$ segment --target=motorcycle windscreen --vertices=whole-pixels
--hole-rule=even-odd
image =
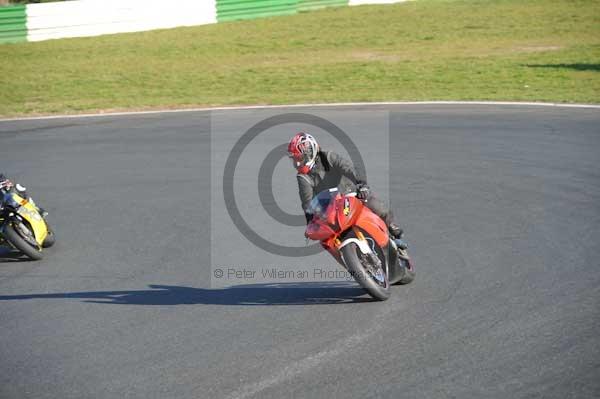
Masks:
[[[326,219],[329,208],[332,204],[333,200],[336,196],[338,192],[336,188],[322,191],[315,196],[311,201],[305,211],[306,213],[311,215],[313,218]]]
[[[334,200],[337,194],[337,189],[329,189],[321,192],[312,199],[306,210],[307,214],[312,215],[312,221],[307,227],[306,232],[306,236],[313,240],[321,241],[333,236],[335,232],[332,225],[335,224],[335,217]]]

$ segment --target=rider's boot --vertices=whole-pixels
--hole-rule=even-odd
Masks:
[[[396,224],[392,222],[388,225],[388,229],[390,234],[393,239],[399,239],[402,237],[403,233],[403,229],[402,229]]]
[[[402,240],[401,239],[403,234],[403,230],[399,226],[394,223],[390,223],[388,227],[388,229],[392,238],[396,244],[397,248],[401,250],[403,250],[407,249],[407,247],[406,243]]]

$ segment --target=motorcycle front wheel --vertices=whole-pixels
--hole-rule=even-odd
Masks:
[[[4,239],[14,247],[33,260],[39,260],[43,258],[42,252],[38,245],[33,245],[30,241],[35,241],[33,234],[29,229],[29,228],[22,223],[16,228],[12,223],[7,223],[4,227]],[[21,231],[22,229],[26,229],[29,234]]]
[[[341,249],[343,260],[348,270],[357,282],[375,299],[382,301],[387,300],[390,296],[390,287],[388,277],[388,271],[386,265],[385,260],[382,260],[383,267],[382,270],[378,270],[374,273],[369,264],[364,265],[360,258],[361,252],[355,243],[352,242]]]

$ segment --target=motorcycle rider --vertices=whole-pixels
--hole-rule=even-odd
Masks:
[[[27,198],[27,194],[26,189],[25,187],[19,184],[15,184],[2,173],[0,173],[0,186],[1,188],[10,189],[14,187],[19,195],[23,197],[23,198]]]
[[[0,173],[0,189],[9,189],[13,187],[12,181],[11,181],[2,173]]]
[[[297,179],[301,203],[308,224],[313,216],[306,212],[313,197],[323,190],[337,187],[342,192],[357,191],[357,198],[361,199],[369,209],[379,216],[386,224],[393,239],[400,239],[403,231],[393,220],[393,214],[386,204],[372,194],[365,177],[358,175],[351,161],[344,158],[335,152],[322,150],[313,136],[305,132],[298,132],[291,140],[288,145],[288,153],[297,171]]]
[[[0,190],[11,190],[13,187],[19,195],[23,198],[29,198],[26,187],[22,186],[20,183],[15,184],[2,173],[0,173]],[[44,209],[36,205],[38,210],[43,217],[47,216],[48,214]]]

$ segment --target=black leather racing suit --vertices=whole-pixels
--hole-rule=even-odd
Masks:
[[[297,174],[297,178],[301,203],[308,223],[311,217],[306,211],[313,197],[322,191],[336,187],[342,192],[348,192],[355,191],[358,184],[366,184],[366,177],[358,175],[352,163],[335,152],[322,150],[318,153],[315,165],[309,174]],[[393,223],[393,213],[384,202],[378,199],[374,195],[370,195],[365,202],[366,206],[383,219],[388,227]]]

